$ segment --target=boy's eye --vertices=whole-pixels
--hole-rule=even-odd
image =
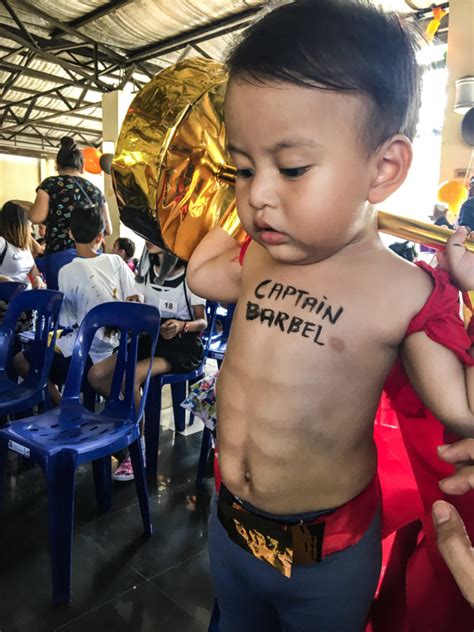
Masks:
[[[244,179],[248,179],[252,177],[253,173],[252,169],[246,168],[248,169],[237,169],[236,173],[236,177]]]
[[[309,167],[310,166],[302,166],[304,167],[286,168],[282,168],[280,169],[280,173],[284,176],[291,179],[292,178],[297,178],[303,175],[308,171]]]

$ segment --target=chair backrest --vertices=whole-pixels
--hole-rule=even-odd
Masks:
[[[0,300],[8,303],[18,294],[24,291],[27,287],[26,283],[9,281],[11,282],[6,282],[0,283]]]
[[[115,301],[101,304],[90,310],[83,320],[79,328],[74,347],[70,366],[64,388],[62,405],[67,406],[78,402],[90,347],[97,331],[104,326],[120,332],[120,341],[111,392],[107,399],[103,412],[104,415],[130,420],[133,424],[141,418],[146,397],[154,354],[159,335],[160,317],[159,311],[155,307],[131,302],[119,302]],[[134,393],[135,373],[139,334],[146,334],[150,336],[152,349],[147,377],[142,386],[143,394],[139,410],[135,409]]]
[[[16,324],[23,312],[35,312],[35,323],[34,338],[31,343],[32,350],[28,375],[24,379],[25,386],[33,388],[42,388],[46,386],[53,356],[56,337],[56,333],[63,296],[61,292],[50,290],[29,290],[16,295],[10,302],[0,327],[0,370],[6,370],[16,331]]]

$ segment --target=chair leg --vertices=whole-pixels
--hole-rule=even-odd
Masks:
[[[206,470],[207,462],[211,445],[211,431],[205,426],[203,433],[200,454],[198,466],[198,470],[196,480],[196,486],[201,487]]]
[[[2,510],[4,505],[5,481],[5,476],[6,462],[8,453],[7,442],[5,441],[1,441],[0,446],[0,510]]]
[[[49,531],[52,574],[53,596],[53,602],[58,605],[70,602],[71,582],[71,567],[74,511],[74,497],[76,458],[74,454],[62,451],[59,455],[50,459],[45,467],[48,490]]]
[[[173,404],[173,408],[175,427],[175,432],[183,432],[185,429],[185,410],[181,407],[181,403],[183,402],[186,397],[187,387],[187,382],[183,381],[171,385],[172,400]]]
[[[111,457],[109,456],[93,461],[92,463],[97,504],[99,512],[109,511],[111,507],[112,491],[112,472]]]
[[[140,441],[140,439],[138,439],[129,446],[129,451],[133,468],[135,482],[145,533],[148,537],[152,535],[152,525],[150,515],[148,493]]]
[[[208,632],[219,632],[219,624],[220,614],[218,605],[217,600],[216,601],[215,599],[212,613],[211,618],[208,629]]]
[[[145,408],[145,416],[144,431],[146,450],[146,474],[156,480],[157,476],[158,454],[162,393],[162,384],[160,376],[151,378],[149,386]]]

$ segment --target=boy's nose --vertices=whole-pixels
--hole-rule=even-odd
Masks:
[[[249,204],[255,209],[260,209],[267,206],[274,207],[276,204],[276,192],[273,184],[271,178],[256,174],[251,181],[249,189]]]

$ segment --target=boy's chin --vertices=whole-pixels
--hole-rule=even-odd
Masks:
[[[317,263],[328,258],[329,254],[324,250],[316,248],[312,249],[305,249],[293,244],[269,245],[259,242],[262,247],[267,251],[274,260],[280,263],[288,265],[309,265]]]

